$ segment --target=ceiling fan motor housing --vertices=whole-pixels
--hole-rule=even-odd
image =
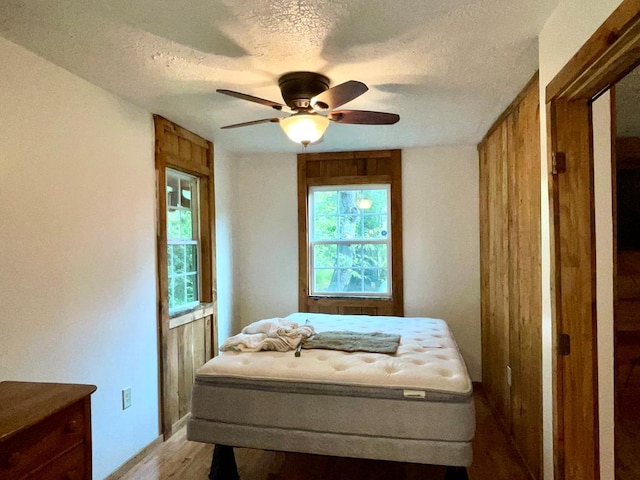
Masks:
[[[284,100],[287,105],[294,110],[306,111],[311,109],[310,103],[310,99],[328,89],[330,85],[330,81],[326,76],[313,72],[292,72],[284,75],[279,78],[279,86]]]

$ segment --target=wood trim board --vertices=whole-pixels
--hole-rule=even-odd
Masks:
[[[569,355],[554,354],[554,466],[556,479],[596,480],[600,478],[599,461],[597,382],[597,320],[595,312],[595,256],[591,103],[593,99],[612,86],[640,63],[640,0],[624,0],[621,4],[546,87],[548,119],[549,159],[560,153],[566,157],[566,172],[549,173],[551,226],[552,317],[555,346],[563,333],[571,336],[571,348]]]

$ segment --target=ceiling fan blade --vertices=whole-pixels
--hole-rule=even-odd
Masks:
[[[282,110],[285,106],[282,104],[243,93],[233,91],[224,89],[217,89],[216,92],[231,96],[237,98],[249,101],[263,105],[271,107],[276,110]]]
[[[263,119],[252,121],[235,124],[224,126],[220,128],[222,129],[228,129],[241,127],[255,125],[265,123],[275,123],[279,122],[280,118],[266,118],[268,119]]]
[[[334,109],[356,98],[366,92],[368,88],[364,83],[352,80],[328,89],[312,98],[310,103],[313,108],[320,110]]]
[[[329,114],[328,119],[336,123],[349,124],[380,125],[388,125],[397,123],[400,119],[399,115],[391,113],[380,112],[359,110],[342,110],[338,111],[333,111]]]

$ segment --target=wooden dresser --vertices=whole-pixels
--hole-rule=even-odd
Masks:
[[[96,386],[88,385],[20,382],[0,382],[0,480],[16,480],[25,478],[47,480],[78,480],[91,479],[92,473],[91,429],[91,414],[90,395],[96,390]]]

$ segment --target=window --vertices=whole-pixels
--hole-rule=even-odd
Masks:
[[[298,183],[298,309],[303,312],[403,316],[402,198],[401,150],[380,150],[374,151],[307,153],[298,155],[297,175]]]
[[[167,253],[168,295],[169,313],[172,314],[199,305],[199,268],[200,248],[198,227],[199,223],[198,196],[198,178],[190,175],[167,169],[166,174],[167,218]]]
[[[391,233],[389,229],[390,199],[390,185],[343,185],[309,187],[309,253],[311,296],[352,296],[391,297]]]
[[[158,337],[162,347],[159,351],[162,431],[166,440],[172,435],[190,410],[190,402],[195,370],[216,354],[217,346],[216,318],[215,205],[213,143],[158,115],[154,115],[155,137],[155,168],[157,188],[157,251]]]

